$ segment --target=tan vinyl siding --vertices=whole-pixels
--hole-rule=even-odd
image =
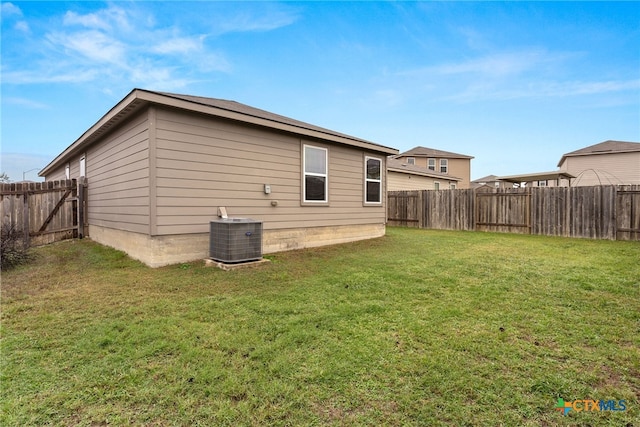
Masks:
[[[286,229],[301,227],[334,226],[352,224],[379,224],[385,221],[385,205],[363,207],[363,152],[359,149],[301,139],[295,136],[200,115],[186,114],[176,110],[158,108],[156,133],[157,139],[157,204],[156,211],[158,235],[208,232],[209,221],[216,218],[218,207],[225,206],[230,216],[251,218],[263,221],[265,230]],[[329,206],[301,206],[301,151],[303,143],[329,147]],[[271,194],[264,194],[264,184],[271,185]]]
[[[88,198],[88,221],[92,225],[142,233],[149,233],[149,149],[147,113],[145,112],[135,116],[114,133],[109,134],[101,141],[93,146],[87,151],[86,158],[87,177],[89,185]]]
[[[572,180],[571,186],[584,186],[601,185],[634,184],[640,184],[640,152],[629,152],[627,153],[617,153],[577,156],[567,157],[560,167],[560,171],[565,171],[577,177]]]
[[[456,181],[450,181],[445,178],[436,178],[389,171],[387,174],[387,181],[388,191],[402,191],[425,190],[433,190],[435,181],[440,182],[440,190],[449,189],[451,183],[456,183]]]
[[[465,189],[470,188],[471,184],[470,182],[471,170],[471,159],[453,158],[447,158],[448,162],[448,168],[447,175],[459,178],[461,179],[457,183],[457,189]],[[435,168],[434,172],[440,173],[440,160],[446,158],[434,157],[423,157],[417,156],[415,159],[415,165],[423,168],[428,169],[428,159],[430,158],[435,159]],[[412,156],[397,157],[406,163],[407,158]]]
[[[65,169],[66,165],[63,165],[62,167],[55,170],[51,172],[45,176],[45,181],[54,181],[67,179],[65,173]],[[73,178],[72,175],[71,178]]]

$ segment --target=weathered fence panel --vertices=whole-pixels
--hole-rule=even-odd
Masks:
[[[516,189],[496,189],[491,192],[478,192],[475,194],[476,202],[476,212],[475,229],[479,231],[492,231],[514,233],[531,234],[530,212],[531,208],[531,194],[527,191],[519,191]]]
[[[69,238],[82,237],[85,233],[85,225],[77,219],[82,216],[87,202],[82,196],[86,183],[78,183],[76,179],[56,181],[9,183],[0,184],[0,216],[2,227],[14,226],[16,230],[21,230],[24,237],[24,242],[30,246],[38,246]],[[82,194],[78,197],[79,189]]]
[[[421,227],[420,214],[422,210],[420,207],[421,197],[420,191],[397,191],[388,193],[388,217],[387,221],[391,225],[414,227]]]
[[[473,190],[463,189],[457,189],[455,190],[445,190],[427,191],[423,192],[423,198],[422,208],[419,215],[423,217],[422,222],[424,228],[429,228],[453,230],[474,230],[473,218],[475,200],[473,196]]]
[[[405,225],[436,229],[490,231],[599,239],[640,240],[640,185],[627,185],[621,186],[564,187],[468,190],[433,190],[389,193],[389,225]]]
[[[617,194],[616,205],[616,239],[621,240],[640,240],[640,186],[633,186],[627,185],[625,186],[619,186]]]

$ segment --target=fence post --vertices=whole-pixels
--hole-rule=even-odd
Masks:
[[[26,248],[30,247],[30,218],[28,197],[28,193],[25,188],[26,183],[22,183],[21,188],[23,191],[23,233],[24,243],[26,246]]]
[[[418,228],[421,228],[420,229],[424,228],[424,192],[427,190],[419,190],[418,193],[417,204]]]
[[[77,213],[78,225],[78,238],[83,240],[84,232],[84,220],[85,206],[84,177],[80,177],[77,182],[77,196],[78,200],[77,205],[78,215]]]

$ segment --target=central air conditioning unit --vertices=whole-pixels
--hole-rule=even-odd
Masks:
[[[262,258],[262,222],[253,220],[248,218],[221,218],[210,222],[210,258],[217,261],[227,263],[236,263],[259,260]]]

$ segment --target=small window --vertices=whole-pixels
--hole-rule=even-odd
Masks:
[[[381,160],[377,158],[365,157],[365,203],[381,203],[382,199],[381,193],[382,191],[382,183]]]
[[[407,160],[407,164],[411,165],[415,165],[415,158],[413,157],[408,157]]]
[[[68,162],[65,167],[65,177],[66,179],[70,179],[70,165]]]
[[[547,187],[548,183],[547,184],[547,180],[541,180],[539,181],[538,182],[538,187]]]
[[[447,174],[448,172],[448,159],[440,159],[440,173]]]
[[[86,176],[86,157],[84,154],[80,159],[80,177],[82,177]]]
[[[434,181],[434,190],[439,190],[440,188],[440,183],[438,181]]]
[[[456,189],[457,187],[458,186],[454,183],[450,183],[450,189]]]
[[[500,186],[500,182],[498,181],[496,181],[494,185],[495,185],[496,188],[499,188]]]
[[[426,161],[428,162],[428,167],[426,167],[430,170],[435,171],[436,167],[436,159],[430,158]]]
[[[322,202],[326,203],[328,200],[328,185],[327,163],[328,151],[326,148],[304,145],[303,166],[304,175],[303,180],[303,202]]]

